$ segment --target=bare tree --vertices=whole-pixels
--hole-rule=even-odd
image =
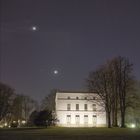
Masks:
[[[111,121],[113,126],[117,126],[118,124],[118,117],[117,119],[118,113],[118,108],[120,109],[121,119],[121,127],[125,127],[125,117],[128,99],[129,96],[133,89],[134,83],[134,79],[132,73],[132,65],[129,61],[129,60],[123,57],[117,57],[106,63],[106,64],[95,71],[91,72],[87,80],[89,89],[92,92],[96,92],[100,97],[104,103],[105,105],[105,109],[107,114],[108,122],[108,127],[111,127]]]
[[[28,122],[30,114],[31,114],[31,112],[37,109],[37,102],[32,99],[31,98],[31,97],[21,94],[20,96],[20,94],[16,94],[11,107],[11,115],[10,122],[13,123],[13,121],[16,121],[16,124],[19,126],[21,126],[22,120],[26,120],[26,122]]]
[[[109,74],[107,70],[106,66],[103,66],[101,67],[97,70],[95,72],[91,72],[89,75],[89,77],[87,81],[88,83],[88,85],[90,92],[94,92],[98,94],[101,100],[104,104],[107,115],[108,124],[108,128],[112,127],[111,126],[111,112],[112,102],[113,102],[111,97],[112,97],[110,90],[109,82],[110,84],[109,78],[110,80]]]
[[[117,127],[118,125],[118,85],[117,83],[118,79],[117,70],[118,70],[116,66],[117,64],[116,60],[112,59],[114,60],[108,61],[109,62],[105,65],[108,65],[109,77],[110,77],[109,81],[110,79],[110,90],[111,88],[110,92],[112,92],[112,98],[111,96],[112,100],[112,106],[111,110],[112,108],[111,112],[112,126],[113,126]]]
[[[123,57],[118,57],[113,59],[116,63],[115,71],[116,69],[116,75],[118,78],[116,80],[116,85],[118,88],[118,94],[119,104],[121,116],[121,127],[125,127],[125,117],[127,105],[127,100],[130,93],[132,93],[133,88],[134,84],[134,79],[132,73],[132,65],[129,61],[129,60]]]
[[[22,98],[23,100],[22,95],[16,95],[16,97],[14,98],[11,112],[12,114],[11,120],[17,121],[23,119],[22,112],[23,111],[22,104]]]
[[[58,90],[54,89],[52,90],[51,90],[50,94],[49,94],[44,98],[42,102],[41,109],[46,110],[54,111],[55,109],[55,101],[56,91]]]
[[[30,115],[32,111],[36,110],[37,106],[37,102],[35,101],[31,98],[30,97],[25,95],[21,95],[22,97],[22,103],[23,115],[26,121],[28,121]]]
[[[6,117],[6,116],[10,114],[11,106],[13,102],[13,99],[15,94],[13,89],[9,86],[0,82],[0,121]]]

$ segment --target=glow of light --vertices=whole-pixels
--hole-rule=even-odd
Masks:
[[[54,70],[54,74],[58,74],[58,70]]]
[[[137,126],[135,124],[131,124],[131,128],[135,128]]]
[[[23,119],[21,123],[24,124],[27,122],[24,120]]]
[[[32,26],[32,30],[35,31],[37,30],[37,27],[36,26]]]
[[[3,128],[3,125],[0,125],[0,128]]]
[[[6,123],[4,123],[5,128],[8,124]]]

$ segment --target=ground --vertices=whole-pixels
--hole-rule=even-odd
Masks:
[[[22,128],[16,129],[18,128],[12,129],[0,129],[0,140],[139,140],[140,138],[140,129],[136,129],[120,128],[110,128],[112,129],[106,128],[65,128],[55,127],[51,127],[49,128]]]

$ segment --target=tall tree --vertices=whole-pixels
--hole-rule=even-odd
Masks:
[[[118,57],[114,59],[116,62],[117,63],[116,70],[117,71],[116,76],[118,77],[116,83],[118,86],[118,92],[119,102],[121,117],[121,127],[125,127],[125,119],[127,104],[127,98],[132,92],[134,85],[134,79],[132,73],[132,65],[133,67],[132,63],[130,63],[128,59],[123,57]]]
[[[23,115],[26,121],[28,121],[30,115],[32,111],[36,110],[37,106],[37,102],[32,99],[31,97],[24,95],[22,95],[22,103]]]
[[[51,90],[50,94],[49,94],[43,99],[41,107],[43,110],[47,110],[54,111],[55,109],[55,101],[56,91],[58,90],[54,89],[52,90]]]
[[[37,108],[37,102],[32,99],[28,96],[15,94],[14,89],[13,89],[9,86],[0,82],[0,121],[7,121],[9,123],[14,120],[16,121],[24,119],[27,121],[31,112]]]
[[[134,81],[132,73],[132,65],[129,61],[129,60],[123,57],[116,57],[106,63],[106,64],[95,71],[91,72],[88,78],[88,86],[90,90],[90,91],[95,92],[99,95],[103,102],[104,102],[107,115],[108,119],[108,127],[111,127],[111,119],[113,127],[118,125],[117,119],[118,113],[118,107],[120,108],[121,120],[121,127],[125,127],[125,117],[128,99],[129,96],[133,89],[134,83]]]
[[[22,95],[17,94],[13,102],[12,109],[12,120],[18,121],[19,120],[25,119],[27,122],[32,111],[36,110],[37,108],[37,102],[35,101],[30,97],[22,94]]]
[[[87,81],[88,83],[88,87],[90,92],[94,92],[98,94],[101,100],[101,102],[103,102],[107,115],[107,118],[108,122],[107,120],[108,128],[112,127],[111,126],[111,113],[112,101],[113,103],[111,96],[112,98],[112,92],[110,92],[110,88],[109,83],[110,83],[109,79],[110,79],[108,71],[106,67],[107,66],[103,66],[101,67],[95,71],[90,73]]]
[[[23,99],[22,96],[23,95],[19,95],[17,94],[13,101],[12,110],[11,109],[12,117],[11,119],[15,121],[22,120],[23,118],[23,111],[22,100]]]
[[[11,105],[12,105],[15,93],[14,94],[14,89],[13,89],[9,86],[0,82],[0,121],[8,115],[10,114],[11,109]]]

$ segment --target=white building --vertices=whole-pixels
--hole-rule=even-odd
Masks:
[[[103,106],[101,106],[101,101],[95,93],[77,92],[66,92],[62,91],[64,92],[57,92],[56,95],[55,104],[56,102],[56,116],[58,120],[57,124],[58,126],[69,127],[95,127],[106,126],[106,113]]]

